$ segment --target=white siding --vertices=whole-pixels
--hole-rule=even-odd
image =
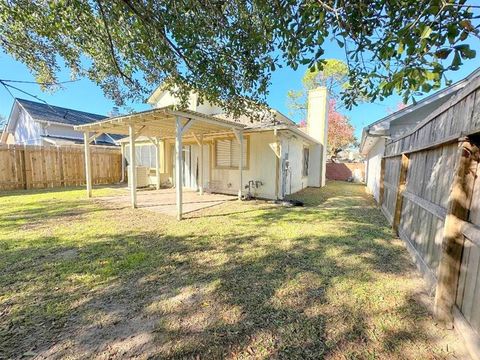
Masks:
[[[308,186],[308,177],[302,176],[303,162],[303,151],[304,147],[309,146],[297,137],[286,134],[282,138],[281,144],[282,148],[282,159],[288,159],[288,169],[286,169],[285,161],[282,160],[280,182],[284,194],[287,195],[300,191]],[[310,161],[310,170],[315,166],[319,166],[319,164],[312,164],[312,156]],[[282,182],[282,176],[286,176],[285,177]]]
[[[14,132],[15,144],[39,145],[50,144],[43,141],[42,135],[57,137],[62,137],[81,140],[83,141],[83,133],[81,132],[75,131],[72,125],[64,125],[53,123],[46,123],[33,120],[30,115],[21,108],[13,114],[19,117],[15,121],[16,124]],[[108,136],[102,135],[97,139],[103,141],[112,141]]]
[[[78,139],[81,139],[83,142],[83,133],[74,130],[72,126],[68,125],[48,124],[42,124],[43,126],[43,134],[45,135],[63,137]]]
[[[243,171],[243,186],[247,185],[250,180],[256,181],[260,181],[264,184],[260,188],[256,190],[255,194],[257,197],[276,199],[275,188],[276,160],[276,156],[269,144],[275,143],[275,138],[272,131],[259,133],[251,134],[249,144],[250,148],[248,152],[250,157],[249,162],[249,168]],[[227,193],[236,194],[239,188],[239,169],[219,169],[213,164],[211,177],[210,180],[213,184],[219,186],[218,191]],[[208,161],[206,157],[204,161]],[[245,194],[248,191],[244,190]]]
[[[366,183],[367,189],[373,196],[378,203],[379,200],[380,175],[381,171],[381,160],[384,153],[385,147],[385,139],[380,137],[379,137],[367,155],[366,160]]]
[[[221,107],[212,104],[207,101],[203,101],[202,103],[199,103],[197,94],[192,92],[190,95],[188,105],[188,109],[202,113],[207,115],[211,115],[218,114],[223,112]],[[155,105],[158,108],[166,106],[175,105],[179,105],[179,99],[166,90],[158,99]]]
[[[22,109],[17,112],[18,116],[14,133],[15,144],[19,144],[36,145],[41,145],[42,141],[41,136],[43,132],[41,125],[37,122],[32,120],[32,118]]]

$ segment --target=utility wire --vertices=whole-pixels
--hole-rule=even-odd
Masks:
[[[33,94],[23,90],[15,86],[8,84],[3,80],[0,79],[0,83],[7,91],[11,96],[13,99],[17,99],[16,98],[13,94],[10,89],[13,89],[22,93],[28,96],[32,97],[41,102],[45,104],[54,112],[60,116],[63,116],[67,114],[61,114],[51,105],[48,102]]]
[[[71,83],[80,81],[80,79],[70,80],[58,82],[42,82],[30,81],[18,80],[4,79],[0,79],[0,82],[18,83],[31,84],[44,85],[46,86],[59,85],[67,83]]]

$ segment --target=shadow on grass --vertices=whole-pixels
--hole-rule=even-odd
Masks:
[[[0,287],[5,294],[0,299],[0,358],[20,357],[29,350],[41,358],[152,357],[169,359],[186,358],[287,358],[316,359],[326,357],[403,357],[405,346],[427,344],[430,340],[424,328],[428,316],[406,290],[389,300],[387,290],[402,286],[412,268],[405,250],[392,240],[392,235],[376,209],[356,192],[356,200],[348,193],[349,205],[365,207],[360,212],[345,205],[333,211],[315,207],[328,205],[341,191],[333,191],[321,200],[311,200],[311,205],[303,209],[258,208],[233,211],[226,218],[218,217],[188,220],[182,223],[181,233],[175,228],[146,230],[141,227],[121,228],[114,234],[103,234],[101,228],[91,233],[81,245],[62,246],[63,239],[43,234],[27,247],[7,249],[1,256]],[[144,228],[158,215],[136,212],[129,214],[134,222],[145,221]],[[103,209],[101,216],[112,220],[121,213]],[[289,225],[275,232],[268,226],[273,222]],[[323,226],[338,227],[338,232],[329,232]]]
[[[95,211],[94,207],[88,206],[88,202],[75,200],[69,201],[58,201],[54,200],[46,200],[34,201],[22,204],[25,206],[16,207],[4,212],[0,218],[0,228],[4,231],[19,229],[19,226],[30,228],[38,226],[46,225],[47,221],[51,223],[57,220],[65,222],[71,221],[88,212],[89,213]]]

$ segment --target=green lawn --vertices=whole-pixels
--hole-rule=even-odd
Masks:
[[[84,189],[0,193],[0,358],[35,357],[46,358],[186,358],[203,359],[230,358],[247,359],[286,358],[435,359],[459,356],[460,345],[453,333],[437,329],[427,309],[432,299],[427,295],[404,246],[395,238],[379,210],[360,185],[332,182],[322,189],[307,189],[295,197],[308,203],[306,207],[286,209],[263,202],[231,202],[205,210],[180,223],[171,218],[141,209],[133,210],[86,199]],[[93,191],[95,196],[110,195],[119,190],[102,189]]]

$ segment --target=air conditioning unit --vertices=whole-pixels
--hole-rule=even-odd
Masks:
[[[149,172],[149,168],[144,166],[136,166],[136,168],[137,188],[141,188],[148,187],[149,185],[149,178],[148,176]],[[131,180],[129,176],[128,181],[128,186],[131,187]],[[129,175],[130,173],[130,166],[127,166],[127,169]]]

